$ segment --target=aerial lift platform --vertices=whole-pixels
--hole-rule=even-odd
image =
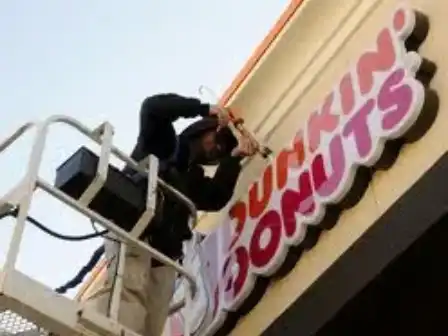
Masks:
[[[14,213],[16,221],[4,264],[0,269],[0,335],[33,336],[53,335],[66,336],[84,335],[89,336],[141,336],[121,325],[117,319],[122,285],[119,280],[113,289],[110,309],[108,317],[74,299],[68,298],[16,269],[16,264],[31,203],[36,190],[40,189],[104,228],[120,241],[122,254],[128,245],[137,247],[162,263],[175,269],[186,285],[185,297],[171,306],[171,314],[184,307],[187,313],[196,291],[196,277],[179,264],[138,239],[152,218],[157,202],[157,188],[161,188],[174,196],[190,210],[190,228],[194,228],[197,221],[197,213],[194,204],[177,190],[158,178],[158,159],[151,155],[142,162],[137,163],[113,145],[113,126],[107,122],[94,129],[90,129],[78,121],[68,116],[55,115],[39,122],[31,122],[22,126],[8,138],[0,144],[0,153],[4,151],[31,129],[35,129],[36,133],[29,159],[26,173],[16,186],[0,197],[0,219]],[[49,128],[56,123],[68,125],[101,146],[100,156],[96,156],[83,147],[60,168],[66,172],[54,183],[50,183],[38,176]],[[132,199],[132,186],[126,185],[125,176],[116,168],[109,163],[112,155],[142,174],[146,174],[148,183],[143,200],[143,206],[137,204],[138,200]],[[137,214],[135,224],[128,230],[110,220],[114,214],[103,215],[104,205],[111,196],[120,198],[121,204],[128,207],[129,213]],[[125,258],[119,258],[118,273],[123,271]],[[184,336],[190,335],[187,322]],[[196,244],[194,239],[187,244]],[[184,246],[188,250],[195,246]],[[140,212],[132,211],[139,207]]]

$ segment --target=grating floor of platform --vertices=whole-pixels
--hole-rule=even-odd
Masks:
[[[49,332],[45,331],[23,317],[16,313],[10,310],[5,310],[0,312],[0,336],[48,336]]]

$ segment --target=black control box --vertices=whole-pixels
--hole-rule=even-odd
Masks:
[[[109,165],[108,173],[106,183],[89,205],[90,208],[116,224],[127,231],[130,231],[142,214],[145,208],[146,200],[146,180],[137,183],[115,167]],[[79,199],[83,193],[88,187],[95,177],[99,160],[98,156],[86,147],[80,147],[73,155],[57,168],[55,182],[54,186],[75,199]]]

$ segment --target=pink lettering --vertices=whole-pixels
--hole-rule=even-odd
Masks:
[[[316,156],[311,164],[311,169],[315,192],[322,197],[328,197],[335,192],[341,183],[346,166],[346,162],[341,135],[335,135],[329,145],[329,154],[325,157],[331,164],[332,173],[328,174],[325,168],[324,157],[321,153]]]
[[[392,130],[402,121],[410,109],[413,99],[413,92],[411,86],[404,84],[399,85],[403,81],[405,74],[405,69],[398,69],[388,76],[388,77],[380,90],[378,100],[378,108],[385,112],[382,121],[382,126],[384,130]]]
[[[340,88],[341,104],[342,112],[345,116],[351,113],[354,107],[355,101],[355,95],[351,73],[347,73],[342,79],[340,83]]]
[[[377,40],[377,51],[370,51],[361,56],[357,64],[357,72],[361,94],[364,95],[370,92],[373,86],[374,80],[374,72],[383,72],[391,69],[395,62],[396,58],[391,32],[386,28],[381,31]]]
[[[305,171],[299,176],[298,183],[298,191],[290,189],[286,190],[283,195],[281,200],[281,204],[283,223],[285,229],[285,233],[288,238],[293,237],[297,230],[296,215],[297,212],[304,216],[309,216],[315,211],[316,205],[314,200],[312,187],[311,184],[311,177],[309,171]]]
[[[320,144],[321,138],[321,133],[325,132],[330,133],[335,130],[338,125],[339,121],[339,116],[332,114],[332,107],[334,99],[334,92],[328,95],[320,112],[318,111],[313,112],[309,118],[308,123],[308,133],[309,149],[311,153],[317,149]]]
[[[346,124],[343,130],[343,135],[346,137],[353,135],[359,157],[362,158],[366,158],[370,154],[373,147],[372,141],[372,137],[369,128],[368,121],[368,117],[373,110],[375,106],[375,102],[373,99],[369,99],[361,108]]]
[[[265,266],[270,262],[280,246],[282,230],[281,219],[280,215],[275,210],[271,210],[264,214],[258,223],[254,231],[250,244],[249,250],[252,264],[256,267],[260,268]],[[263,243],[263,234],[269,234],[269,238],[267,243]]]
[[[405,10],[403,9],[398,9],[394,15],[393,20],[393,26],[395,31],[400,33],[405,26],[406,22],[406,17]]]

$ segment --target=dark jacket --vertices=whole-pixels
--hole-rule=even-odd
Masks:
[[[228,203],[232,196],[241,170],[241,158],[231,157],[229,152],[238,144],[229,129],[223,130],[222,137],[226,142],[225,151],[222,156],[214,176],[210,178],[206,176],[202,166],[190,161],[189,142],[206,130],[217,126],[217,121],[206,117],[209,113],[210,106],[197,99],[184,97],[174,94],[165,94],[150,97],[145,100],[142,105],[140,120],[140,132],[137,145],[131,156],[138,162],[151,153],[157,156],[161,161],[160,177],[183,193],[193,201],[199,211],[211,212],[220,210]],[[171,195],[159,187],[158,208],[157,213],[146,234],[152,246],[173,258],[179,258],[182,254],[182,241],[191,238],[191,233],[188,227],[188,209]],[[174,133],[173,122],[180,118],[192,118],[200,116],[204,117],[191,125],[178,136]]]

